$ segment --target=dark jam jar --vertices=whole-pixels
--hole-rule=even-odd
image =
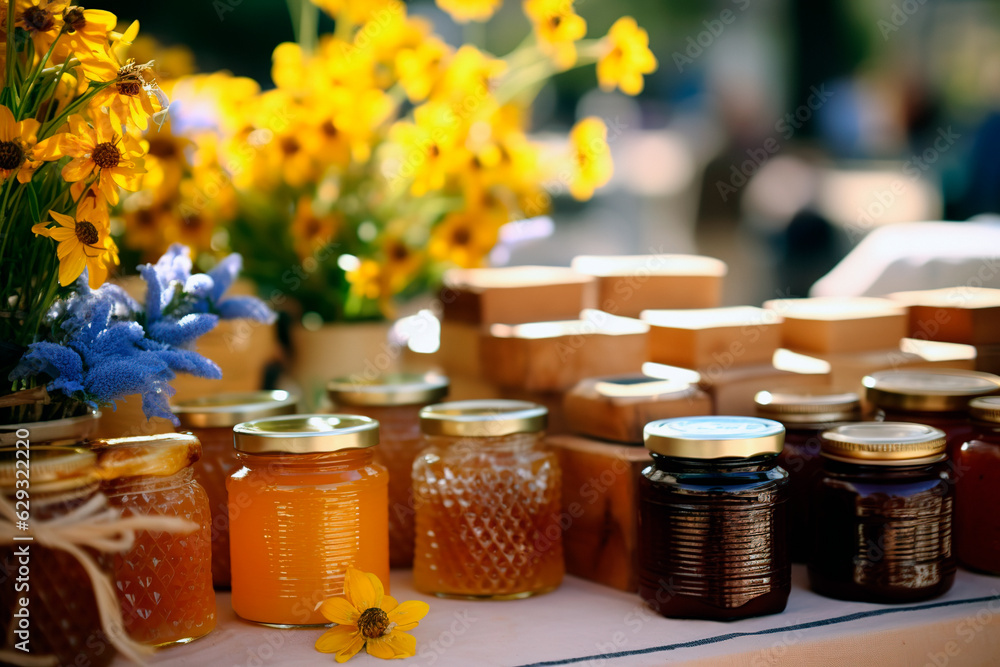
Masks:
[[[786,538],[787,528],[788,474],[776,464],[783,444],[784,428],[776,421],[749,417],[694,417],[654,421],[645,426],[644,439],[654,463],[645,469],[640,484],[639,537],[639,594],[652,608],[667,617],[730,620],[781,612],[785,608],[791,587]]]
[[[1000,576],[1000,397],[984,397],[969,402],[974,433],[959,449],[955,466],[956,492],[955,526],[956,530],[956,551],[959,562],[966,567]]]
[[[757,416],[781,422],[786,430],[783,450],[778,456],[778,465],[789,473],[790,498],[788,512],[788,539],[790,558],[797,563],[807,563],[811,537],[811,526],[809,508],[811,489],[822,468],[820,453],[821,433],[841,423],[854,422],[861,420],[861,407],[859,394],[852,392],[834,393],[804,388],[785,390],[761,391],[755,397]]]
[[[949,457],[954,457],[958,447],[969,438],[973,430],[967,411],[968,402],[973,398],[1000,393],[1000,376],[987,373],[950,369],[905,370],[879,371],[864,378],[863,382],[867,391],[867,400],[876,407],[875,421],[915,422],[935,427],[945,432]]]
[[[101,667],[110,664],[115,652],[103,632],[92,582],[80,562],[68,552],[44,547],[36,542],[19,542],[0,546],[0,629],[3,634],[3,649],[15,651],[14,644],[26,638],[17,636],[18,620],[14,614],[23,613],[21,602],[25,597],[30,620],[29,657],[55,656],[58,665],[86,665]],[[16,511],[22,511],[26,505],[17,506],[21,490],[20,502],[30,504],[29,523],[60,519],[85,503],[101,497],[101,509],[106,508],[94,468],[95,455],[85,449],[62,447],[38,446],[31,444],[30,451],[25,447],[11,447],[0,450],[0,491]],[[112,556],[84,548],[105,577],[112,577]],[[28,589],[19,591],[15,587],[24,562],[21,558],[27,559]],[[30,486],[21,484],[30,469]]]
[[[808,570],[811,587],[820,594],[839,599],[884,603],[899,603],[929,599],[945,593],[953,583],[956,565],[952,547],[953,479],[946,461],[944,431],[922,424],[893,422],[847,424],[823,433],[824,472],[816,484],[812,500],[813,548]]]

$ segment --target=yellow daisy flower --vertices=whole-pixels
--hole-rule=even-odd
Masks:
[[[435,0],[438,7],[449,14],[453,20],[459,23],[466,23],[470,21],[487,21],[501,5],[502,0]]]
[[[396,55],[395,64],[400,83],[411,102],[416,103],[426,99],[441,76],[441,66],[444,60],[449,56],[451,49],[446,43],[436,37],[430,36],[414,47],[400,50]]]
[[[117,18],[113,13],[103,10],[87,9],[77,6],[70,6],[62,13],[65,26],[65,36],[56,47],[54,51],[54,62],[62,62],[71,57],[77,58],[85,74],[91,79],[104,81],[115,77],[118,67],[109,47],[110,36],[117,23]]]
[[[23,28],[30,36],[33,42],[36,54],[39,58],[43,57],[63,29],[61,15],[68,3],[48,0],[18,0],[15,9],[15,26]]]
[[[465,210],[448,214],[433,230],[428,246],[429,253],[433,259],[465,268],[472,268],[482,266],[485,259],[498,240],[499,225],[480,211],[472,210]]]
[[[73,201],[77,202],[77,218],[97,223],[106,227],[110,224],[109,207],[105,197],[96,185],[89,185],[82,181],[71,184],[70,192]]]
[[[332,213],[318,215],[313,208],[311,198],[304,194],[299,200],[292,223],[291,230],[296,252],[302,258],[309,257],[332,240],[341,224],[341,217]]]
[[[57,253],[59,260],[59,281],[61,286],[67,286],[74,282],[87,268],[90,288],[98,289],[105,281],[111,264],[118,264],[118,249],[111,237],[107,226],[87,220],[76,220],[72,217],[50,210],[49,213],[58,226],[54,228],[48,228],[49,222],[42,222],[32,226],[32,231],[37,235],[51,238],[58,242]]]
[[[648,33],[638,26],[634,18],[626,16],[619,19],[613,24],[607,36],[608,46],[606,53],[599,60],[596,67],[598,80],[601,88],[605,90],[613,90],[616,86],[629,95],[638,95],[644,88],[643,75],[652,73],[657,67],[656,59],[648,47]]]
[[[6,106],[0,105],[0,183],[5,181],[16,172],[18,182],[25,183],[30,181],[35,170],[45,161],[59,159],[55,153],[56,141],[52,138],[37,142],[37,132],[40,125],[36,119],[28,118],[16,123],[12,113]]]
[[[586,35],[586,21],[574,12],[572,0],[526,0],[524,4],[525,12],[531,20],[541,49],[551,58],[560,69],[568,69],[576,63],[577,53],[575,42]]]
[[[111,118],[118,125],[131,125],[141,130],[147,130],[149,118],[164,107],[160,97],[165,98],[154,81],[147,81],[144,72],[152,70],[153,61],[138,65],[134,60],[130,59],[118,68],[113,82],[95,95],[90,104],[94,108],[106,107]]]
[[[348,567],[344,584],[344,598],[339,597],[329,598],[317,607],[324,617],[339,625],[326,631],[315,643],[316,650],[326,653],[335,653],[337,663],[346,662],[364,647],[371,656],[386,659],[413,657],[416,652],[416,639],[405,632],[418,626],[419,621],[430,611],[427,603],[420,601],[410,601],[399,603],[391,596],[384,594],[383,585],[375,575],[363,572],[353,567]]]
[[[122,134],[115,132],[108,116],[99,114],[92,128],[82,116],[74,115],[69,118],[69,133],[59,134],[58,154],[74,158],[62,170],[63,179],[69,182],[83,181],[97,171],[100,191],[112,205],[118,203],[119,197],[116,185],[130,191],[137,191],[141,183],[141,176],[145,171],[142,157],[143,151],[139,141],[128,133]]]
[[[571,131],[570,139],[573,155],[573,175],[569,187],[571,195],[578,200],[585,200],[592,197],[595,189],[604,185],[610,180],[613,172],[613,166],[610,149],[607,143],[607,128],[603,121],[595,117],[589,117],[578,122]]]

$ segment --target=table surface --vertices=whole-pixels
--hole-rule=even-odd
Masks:
[[[804,567],[796,566],[793,575],[794,587],[785,613],[730,623],[666,619],[651,612],[635,596],[568,576],[561,587],[548,595],[513,601],[474,601],[438,599],[414,592],[409,570],[392,571],[391,592],[398,600],[421,599],[430,603],[430,613],[411,633],[417,638],[417,656],[393,664],[433,666],[499,665],[504,666],[578,665],[597,666],[686,664],[762,666],[775,664],[916,665],[1000,665],[1000,578],[959,571],[954,588],[940,599],[904,605],[883,605],[838,601],[820,597],[807,589]],[[313,645],[323,628],[280,630],[243,621],[233,614],[228,593],[217,593],[220,624],[211,634],[190,644],[160,650],[149,664],[167,666],[210,665],[215,667],[336,664],[332,655],[315,652]],[[384,663],[361,652],[349,664],[364,666]],[[119,656],[112,667],[123,667],[128,663]]]

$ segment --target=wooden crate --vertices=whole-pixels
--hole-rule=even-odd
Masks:
[[[989,345],[1000,344],[1000,289],[964,287],[953,287],[941,289],[900,292],[888,295],[894,300],[909,307],[909,336],[913,338],[976,345]]]
[[[764,307],[779,314],[783,320],[781,327],[783,347],[807,352],[830,353],[845,353],[884,349],[895,347],[903,337],[907,335],[908,321],[907,309],[897,302],[887,299],[863,297],[821,297],[797,299],[778,299],[765,302]]]
[[[781,318],[775,312],[749,306],[687,310],[647,310],[642,313],[641,319],[650,325],[649,361],[688,368],[724,370],[735,366],[767,363],[780,346],[781,332]]]

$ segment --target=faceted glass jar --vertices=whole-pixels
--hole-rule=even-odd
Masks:
[[[186,434],[166,434],[153,437],[122,438],[91,443],[99,452],[98,467],[103,478],[102,489],[112,506],[120,508],[123,516],[148,514],[182,518],[198,526],[191,534],[137,531],[132,548],[114,557],[115,582],[126,630],[138,642],[158,646],[189,642],[208,634],[216,626],[217,616],[211,573],[211,516],[207,494],[195,478],[191,465],[198,457],[201,448],[196,438]]]
[[[60,665],[89,665],[103,667],[111,663],[116,651],[103,632],[92,582],[80,562],[66,551],[44,547],[36,542],[17,542],[0,546],[0,627],[3,633],[0,649],[15,651],[14,644],[23,640],[16,635],[21,598],[27,598],[30,617],[30,651],[26,656],[39,657],[54,656]],[[0,450],[0,489],[15,511],[22,511],[25,506],[17,506],[19,489],[29,492],[29,523],[59,519],[100,495],[99,484],[93,470],[95,456],[84,449],[40,446],[30,443],[30,487],[22,483],[27,477],[18,476],[17,460],[29,460],[25,448],[10,447]],[[96,552],[88,548],[86,552],[105,576],[113,577],[112,555]],[[28,553],[29,587],[18,591],[17,580],[25,549]]]
[[[212,576],[214,587],[224,589],[230,586],[230,555],[228,502],[226,484],[229,477],[238,467],[237,457],[233,445],[233,427],[240,423],[271,416],[291,414],[296,411],[298,397],[285,391],[265,391],[228,393],[180,402],[171,406],[181,423],[181,427],[188,430],[200,440],[202,447],[202,457],[193,466],[196,478],[207,493],[211,512]]]
[[[413,564],[415,515],[411,477],[412,465],[417,455],[423,447],[423,437],[420,429],[419,414],[422,407],[442,400],[447,394],[449,386],[448,378],[433,373],[423,374],[393,374],[366,381],[356,378],[342,378],[332,381],[328,386],[329,397],[340,412],[366,416],[380,422],[380,443],[374,454],[375,462],[384,466],[389,472],[389,540],[390,566],[410,568]]]
[[[376,575],[389,592],[388,525],[388,475],[383,467],[373,462],[373,447],[378,441],[378,423],[363,417],[343,415],[301,415],[253,421],[236,427],[238,468],[228,482],[232,576],[232,603],[234,611],[243,619],[276,626],[319,625],[329,622],[314,608],[320,601],[344,594],[344,579],[348,565]]]
[[[944,456],[945,438],[943,431],[921,424],[888,422],[842,426],[825,433],[823,442],[824,470],[814,490],[812,519],[814,547],[808,569],[811,589],[825,596],[841,599],[883,603],[911,602],[940,596],[952,587],[956,566],[952,543],[954,481]]]
[[[776,421],[746,417],[693,417],[652,422],[646,426],[646,441],[654,463],[644,470],[639,489],[639,595],[655,610],[665,617],[730,620],[782,612],[791,590],[791,570],[786,541],[789,475],[777,465],[777,452],[781,450],[783,429]]]
[[[974,399],[970,405],[974,433],[959,449],[955,465],[956,487],[955,509],[956,551],[959,562],[965,567],[1000,576],[1000,483],[1000,397]]]
[[[413,580],[416,589],[437,596],[500,599],[520,598],[551,591],[560,585],[564,575],[562,530],[559,524],[561,475],[557,457],[541,442],[547,410],[529,402],[496,400],[445,403],[424,408],[421,421],[427,447],[413,463],[413,488],[416,512],[416,535]]]

